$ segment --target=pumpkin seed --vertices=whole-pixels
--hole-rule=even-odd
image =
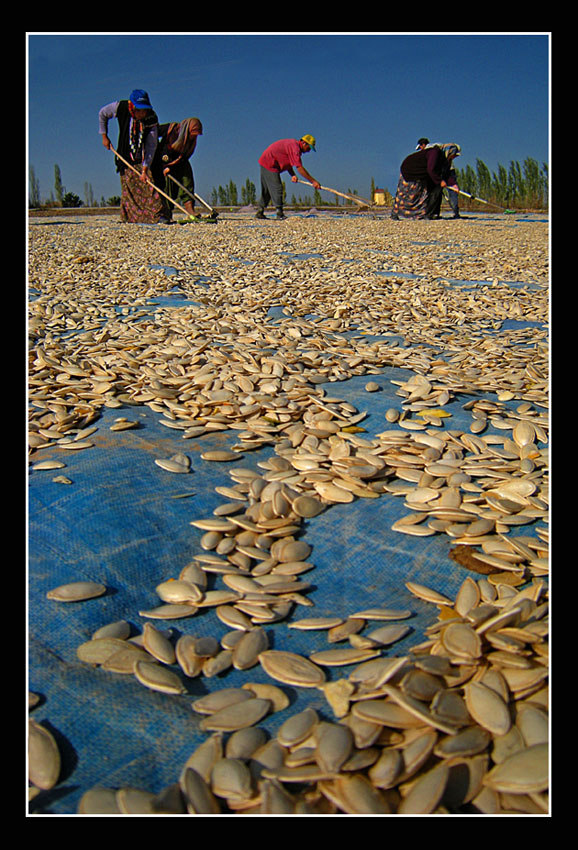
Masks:
[[[62,602],[74,602],[83,601],[101,596],[105,594],[107,590],[106,586],[100,583],[89,581],[80,581],[62,585],[47,592],[46,598]]]
[[[28,770],[29,780],[34,786],[43,790],[49,790],[56,785],[60,776],[61,766],[61,760],[59,748],[53,735],[49,730],[30,718],[28,730]]]
[[[141,661],[137,661],[134,668],[134,674],[139,682],[152,690],[170,694],[184,694],[186,690],[180,678],[172,671],[151,662]]]
[[[277,650],[266,650],[259,655],[260,664],[268,675],[277,680],[287,684],[305,687],[317,687],[325,682],[325,674],[322,669],[308,659],[295,653]]]

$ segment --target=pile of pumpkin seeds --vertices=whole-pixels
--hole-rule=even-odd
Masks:
[[[170,580],[157,585],[158,608],[139,610],[143,633],[132,637],[126,622],[107,624],[78,648],[78,658],[101,674],[122,673],[171,699],[186,699],[186,679],[202,676],[216,684],[209,697],[192,703],[208,739],[194,751],[172,786],[157,793],[137,787],[93,789],[83,795],[78,813],[327,814],[548,813],[548,281],[546,224],[504,221],[421,223],[418,249],[414,223],[370,219],[293,219],[275,227],[233,220],[197,234],[186,228],[133,229],[105,219],[82,226],[82,242],[74,225],[30,226],[30,460],[33,469],[65,469],[66,452],[89,449],[103,407],[120,409],[114,430],[134,427],[127,406],[147,405],[180,441],[228,430],[235,438],[231,450],[204,452],[205,462],[228,464],[231,486],[215,488],[225,501],[212,515],[191,522],[202,533],[200,551]],[[438,608],[427,640],[399,658],[389,653],[407,633],[408,610],[337,611],[331,618],[308,617],[311,562],[303,525],[333,506],[362,498],[403,499],[408,512],[392,529],[406,535],[446,534],[450,556],[466,577],[454,601],[427,586],[408,582],[407,591]],[[411,371],[412,378],[395,382],[400,402],[385,415],[384,430],[371,437],[364,429],[367,414],[340,398],[339,381],[367,374],[367,392],[377,392],[389,366]],[[35,793],[55,787],[61,774],[58,750],[45,728],[31,721],[30,781]],[[326,629],[329,647],[308,657],[269,646],[265,628]],[[309,707],[287,718],[273,739],[258,725],[266,716],[289,708],[284,686],[322,691],[327,707],[323,715]],[[185,634],[173,645],[161,622],[185,620],[208,606],[223,625],[222,640]],[[78,602],[107,592],[100,582],[79,581],[50,591],[50,602]],[[468,431],[452,429],[447,407],[458,398],[472,415]],[[185,449],[155,462],[162,470],[185,475],[191,467]],[[274,456],[250,469],[235,460],[267,445]],[[247,671],[247,685],[227,688],[227,669]],[[250,670],[258,666],[270,677],[270,685],[252,683]],[[188,303],[163,306],[176,285]],[[63,461],[42,461],[43,451],[61,449]],[[326,668],[347,668],[344,677],[327,679]],[[158,263],[178,269],[168,278]]]

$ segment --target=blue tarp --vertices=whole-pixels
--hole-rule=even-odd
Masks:
[[[206,736],[190,703],[196,698],[213,690],[253,681],[272,683],[260,666],[241,672],[233,669],[215,678],[184,679],[188,693],[178,696],[157,693],[142,686],[134,677],[96,669],[78,660],[76,648],[104,624],[127,618],[136,636],[147,621],[170,633],[175,640],[181,633],[221,637],[227,630],[211,608],[182,621],[148,621],[137,612],[160,604],[154,587],[173,577],[201,551],[201,531],[190,522],[209,516],[225,500],[214,487],[231,484],[227,464],[206,463],[199,454],[208,448],[231,446],[237,437],[233,431],[183,441],[181,432],[162,426],[159,415],[146,406],[117,409],[103,408],[97,431],[89,438],[94,447],[72,453],[56,447],[42,451],[42,459],[57,458],[66,462],[65,470],[29,472],[29,689],[42,696],[33,716],[53,731],[64,759],[60,781],[52,791],[42,792],[32,804],[32,812],[74,815],[82,794],[94,786],[130,786],[158,792],[175,782],[185,761]],[[291,617],[346,615],[365,607],[410,608],[410,634],[383,654],[400,655],[424,638],[424,630],[435,621],[437,610],[411,595],[404,582],[419,581],[453,598],[468,572],[449,558],[450,540],[444,535],[410,537],[391,530],[392,523],[409,512],[402,499],[388,493],[377,499],[356,499],[353,503],[333,506],[303,525],[303,537],[312,547],[314,569],[301,577],[313,585],[307,595],[315,607],[297,607]],[[368,376],[322,385],[327,392],[369,412],[362,424],[370,437],[390,427],[383,416],[388,408],[401,406],[393,380],[408,380],[413,372],[388,367],[375,379],[382,389],[372,394],[365,391]],[[290,630],[286,621],[265,626],[271,647],[305,654],[330,647],[324,632]],[[334,717],[321,691],[282,686],[291,698],[291,706],[259,723],[272,735],[289,715],[311,705],[330,720]],[[80,580],[100,581],[108,587],[105,596],[70,605],[46,599],[46,593],[57,585]],[[182,476],[162,470],[153,461],[182,451],[191,459],[191,472]],[[447,405],[452,429],[467,431],[472,419],[462,406],[468,398],[459,396]],[[260,470],[257,464],[275,453],[272,445],[241,456],[231,464]],[[119,415],[139,422],[139,428],[123,431],[109,430]],[[326,668],[328,681],[344,677],[351,668]],[[54,483],[52,477],[64,473],[73,484]],[[223,586],[218,576],[210,577],[213,587]],[[532,533],[527,526],[511,533]]]
[[[57,787],[36,799],[37,810],[73,814],[83,792],[97,784],[113,787],[129,785],[157,792],[175,781],[184,762],[204,737],[190,703],[200,695],[220,687],[236,687],[248,681],[272,682],[259,666],[243,672],[232,670],[215,678],[184,679],[188,694],[173,697],[148,690],[132,677],[95,669],[78,660],[75,650],[102,625],[127,618],[138,635],[147,621],[137,613],[160,604],[154,588],[161,582],[175,577],[200,549],[201,531],[190,524],[192,520],[208,517],[224,500],[213,488],[232,483],[225,464],[211,464],[200,459],[200,449],[230,445],[235,438],[227,434],[186,441],[178,433],[159,424],[159,416],[146,408],[104,410],[91,448],[76,452],[49,450],[43,456],[64,458],[71,485],[52,483],[53,472],[33,471],[30,476],[30,689],[42,695],[44,701],[33,714],[55,732],[63,754],[63,776]],[[301,578],[314,586],[307,594],[315,608],[298,607],[292,617],[345,615],[367,607],[410,608],[412,632],[384,654],[401,655],[423,638],[425,629],[435,621],[437,610],[411,595],[404,582],[421,582],[453,598],[467,573],[449,558],[450,540],[444,535],[416,539],[391,530],[392,522],[409,512],[402,499],[388,494],[379,498],[331,506],[322,515],[305,522],[303,537],[312,547],[310,559],[316,567]],[[399,401],[389,380],[412,375],[401,370],[387,370],[378,379],[384,390],[370,395],[363,389],[368,378],[354,378],[344,383],[327,385],[332,393],[372,412],[364,423],[370,435],[385,429],[384,411]],[[284,622],[265,627],[272,647],[304,654],[330,647],[324,632],[290,630]],[[107,595],[89,601],[70,604],[46,600],[46,592],[58,584],[90,579],[107,585]],[[211,608],[184,621],[148,621],[173,634],[213,635],[219,639],[226,630]],[[293,705],[259,724],[272,733],[289,714],[310,704],[331,720],[331,711],[320,691],[286,688]],[[184,451],[192,460],[192,473],[178,476],[159,468],[153,460]],[[467,429],[469,421],[462,399],[445,406],[453,414],[452,427]],[[234,465],[258,469],[257,462],[274,454],[266,447],[241,458]],[[140,421],[139,429],[117,432],[108,430],[119,414]],[[346,675],[350,668],[326,668],[329,681]],[[212,577],[214,587],[223,586],[218,576]]]

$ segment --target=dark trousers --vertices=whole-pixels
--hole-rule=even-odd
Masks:
[[[258,208],[262,211],[271,203],[278,211],[282,211],[283,207],[283,186],[279,173],[269,171],[262,166],[260,167],[261,189],[261,196],[257,204]]]
[[[436,218],[440,216],[440,214],[443,191],[441,186],[434,186],[428,189],[428,197],[426,207],[426,218]]]
[[[454,216],[459,216],[459,197],[458,192],[448,188],[447,190],[448,200]]]

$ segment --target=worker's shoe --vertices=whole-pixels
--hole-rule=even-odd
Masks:
[[[286,217],[282,211],[281,211],[277,213],[276,218],[278,220],[285,220],[286,218]]]
[[[260,210],[256,213],[255,218],[258,219],[266,219],[266,217],[263,210]]]

